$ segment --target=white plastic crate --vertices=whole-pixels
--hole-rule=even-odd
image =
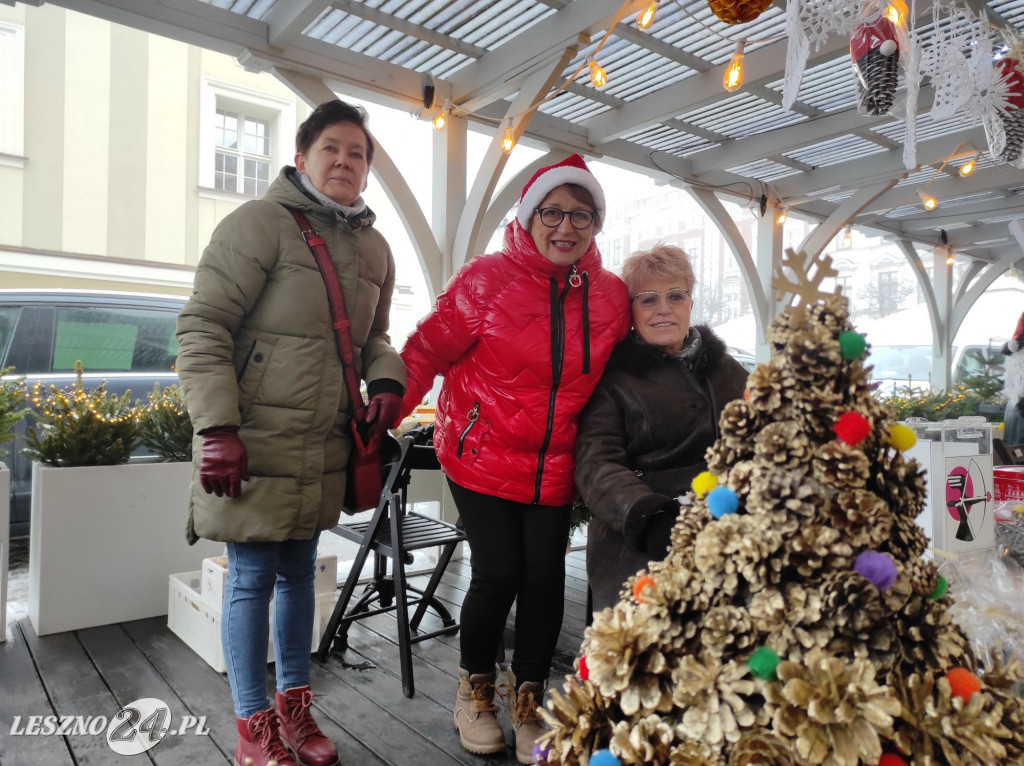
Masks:
[[[227,572],[227,555],[203,559],[202,565],[200,592],[203,598],[210,603],[219,607],[223,601]],[[337,590],[337,566],[338,562],[336,554],[318,553],[316,560],[316,570],[314,586],[317,595]]]
[[[219,606],[202,597],[200,590],[202,576],[200,571],[169,575],[168,627],[217,672],[226,672],[220,633],[221,610]],[[338,591],[333,590],[325,593],[317,593],[314,616],[314,630],[310,653],[315,652],[332,614]],[[271,629],[267,658],[268,663],[274,662],[273,633]]]

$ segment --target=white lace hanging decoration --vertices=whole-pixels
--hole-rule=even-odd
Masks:
[[[942,121],[953,117],[964,105],[973,91],[973,78],[970,63],[966,54],[977,35],[978,18],[968,9],[960,7],[954,2],[942,2],[933,4],[933,27],[936,31],[931,43],[921,56],[921,75],[930,79],[935,94],[930,114],[932,121]]]
[[[797,97],[806,66],[806,62],[812,47],[816,53],[831,35],[848,35],[862,17],[862,8],[869,4],[877,5],[877,0],[788,0],[786,12],[786,34],[788,40],[786,70],[783,83],[782,102],[783,109],[790,110]]]
[[[916,167],[917,113],[921,79],[920,71],[921,57],[921,47],[915,32],[916,0],[912,0],[908,21],[908,27],[904,27],[901,39],[901,63],[903,67],[906,86],[906,119],[903,157],[904,167],[912,172]]]

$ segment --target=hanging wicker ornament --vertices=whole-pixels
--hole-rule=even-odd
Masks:
[[[862,24],[856,27],[850,38],[850,49],[858,100],[859,113],[875,116],[884,114],[892,107],[898,82],[899,46],[896,27],[889,18],[882,16],[871,22]]]
[[[1008,89],[1008,103],[1006,108],[999,113],[1005,133],[1005,146],[999,154],[999,159],[1011,163],[1020,159],[1024,150],[1024,75],[1021,70],[1021,63],[1016,59],[1006,57],[995,63],[999,79],[1006,78]]]
[[[713,13],[721,20],[728,24],[740,24],[749,22],[755,19],[765,11],[771,4],[771,0],[708,0],[708,4]]]

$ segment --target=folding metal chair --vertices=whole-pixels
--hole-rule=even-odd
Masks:
[[[348,647],[347,633],[350,624],[356,620],[392,611],[396,611],[403,692],[408,697],[415,695],[411,649],[413,643],[458,631],[460,626],[434,593],[456,548],[466,537],[461,527],[407,509],[408,488],[413,470],[441,470],[430,439],[432,429],[417,429],[402,437],[398,458],[391,464],[378,505],[369,521],[338,525],[330,531],[361,544],[317,651],[319,660],[325,660],[331,650],[342,652]],[[412,562],[412,551],[430,547],[442,547],[428,584],[422,590],[410,584],[405,573],[405,566]],[[364,564],[371,551],[374,555],[373,576],[354,603],[350,604]],[[443,622],[440,629],[425,633],[418,633],[418,627],[430,607]],[[391,560],[391,576],[388,575],[387,561]],[[410,620],[409,607],[416,607]]]

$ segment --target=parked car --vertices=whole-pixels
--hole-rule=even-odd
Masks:
[[[83,383],[88,388],[106,380],[109,392],[120,394],[130,389],[133,398],[144,400],[155,383],[165,386],[177,383],[175,321],[186,300],[179,296],[98,291],[17,289],[0,291],[0,368],[14,367],[8,377],[24,378],[29,386],[38,381],[64,388],[74,385],[76,360],[83,362]],[[30,521],[31,459],[24,453],[25,431],[31,421],[31,415],[19,424],[4,460],[11,470],[11,537],[28,535]]]
[[[753,372],[756,367],[756,360],[753,354],[747,351],[731,346],[727,346],[727,353],[730,355],[746,369],[748,373]]]
[[[896,389],[909,388],[913,390],[925,390],[943,387],[932,385],[931,372],[933,349],[931,345],[877,345],[872,347],[867,363],[873,367],[872,378],[879,383],[879,391],[888,392]],[[1000,350],[1005,340],[994,339],[987,344],[973,343],[951,347],[952,360],[951,379],[954,386],[962,383],[965,378],[987,371],[991,374],[1002,375],[1004,360]]]

